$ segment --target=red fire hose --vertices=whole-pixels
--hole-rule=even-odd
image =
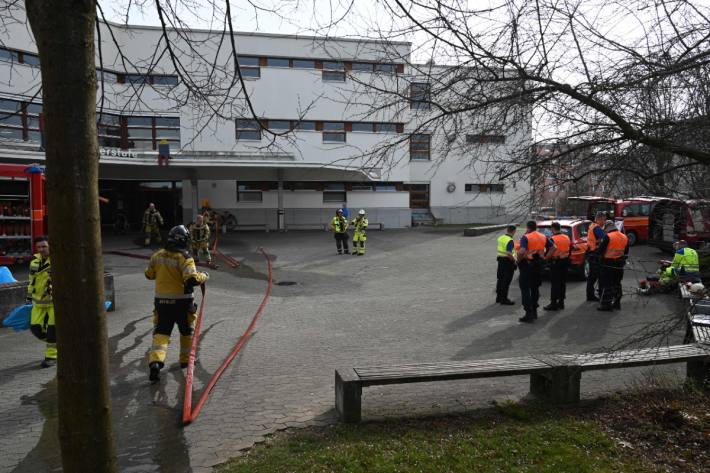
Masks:
[[[265,251],[261,247],[260,251],[265,258],[267,263],[268,282],[265,294],[249,325],[236,344],[210,379],[194,407],[192,405],[192,398],[194,365],[199,339],[199,335],[204,312],[205,292],[204,285],[202,288],[202,299],[198,313],[198,317],[193,336],[191,351],[190,351],[186,377],[182,419],[183,425],[188,425],[196,419],[212,390],[226,369],[242,348],[251,335],[254,327],[261,316],[264,308],[270,296],[273,284],[271,260]]]

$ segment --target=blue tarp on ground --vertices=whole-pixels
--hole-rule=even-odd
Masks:
[[[13,309],[10,313],[3,321],[3,325],[14,328],[12,329],[17,332],[29,329],[32,306],[31,304],[26,304]]]
[[[13,276],[11,272],[7,266],[0,266],[0,284],[12,283],[16,283],[17,281]]]

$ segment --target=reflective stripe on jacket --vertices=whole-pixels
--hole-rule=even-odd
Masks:
[[[571,250],[571,240],[566,234],[560,233],[558,234],[554,234],[551,238],[556,248],[551,251],[550,257],[557,259],[564,259],[569,258]]]
[[[364,234],[365,233],[368,226],[368,219],[365,217],[361,218],[358,218],[354,220],[353,219],[354,232],[356,233],[360,233]]]
[[[513,241],[513,239],[509,234],[505,234],[498,237],[497,242],[497,257],[508,257],[509,253],[507,249],[509,243]]]
[[[672,264],[672,267],[677,270],[684,269],[686,273],[699,273],[700,269],[699,264],[699,258],[698,254],[694,249],[686,247],[678,250],[675,254]]]
[[[628,242],[628,236],[618,231],[611,231],[607,233],[608,243],[603,257],[606,259],[618,259],[624,256]]]
[[[600,243],[597,239],[594,233],[594,229],[600,226],[593,222],[589,227],[587,235],[588,251],[595,251],[598,247]]]
[[[331,222],[331,223],[336,233],[343,233],[347,231],[348,225],[347,219],[343,217],[334,216]]]
[[[204,224],[200,225],[194,224],[190,226],[190,233],[192,242],[195,243],[208,242],[210,237],[210,230],[208,225]]]

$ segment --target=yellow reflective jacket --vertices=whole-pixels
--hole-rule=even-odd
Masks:
[[[354,232],[360,234],[364,235],[365,234],[368,227],[368,220],[365,216],[361,218],[357,218],[352,221],[352,225],[354,226]]]
[[[52,299],[51,266],[50,258],[43,259],[39,253],[34,255],[33,259],[30,263],[30,269],[28,289],[28,297],[32,299],[34,305],[52,305]]]
[[[170,251],[166,249],[161,249],[152,255],[148,266],[145,271],[146,279],[155,280],[155,298],[168,299],[189,299],[193,297],[193,287],[204,283],[207,279],[207,274],[197,271],[193,258],[186,253],[178,251]]]
[[[335,216],[331,221],[330,225],[332,229],[333,229],[335,233],[345,233],[349,227],[347,218]]]

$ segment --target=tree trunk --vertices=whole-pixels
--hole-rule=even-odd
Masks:
[[[59,434],[64,472],[116,472],[116,459],[111,422],[106,321],[103,306],[103,265],[101,249],[98,191],[98,151],[96,122],[95,29],[96,7],[93,0],[26,0],[27,15],[38,47],[41,65],[46,158],[46,185],[49,219],[54,303],[55,307],[58,351],[58,398]]]

